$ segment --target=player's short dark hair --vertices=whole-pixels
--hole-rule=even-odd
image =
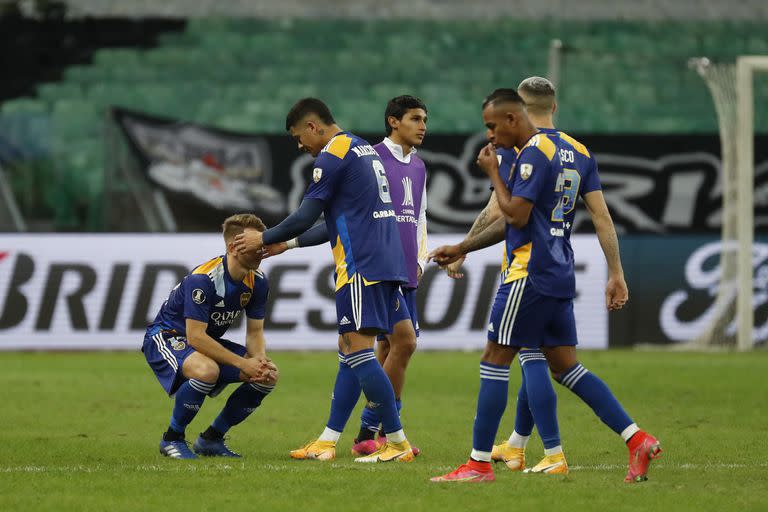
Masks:
[[[555,100],[556,93],[554,86],[551,81],[543,77],[533,76],[523,80],[518,87],[518,92],[524,95],[529,99],[526,102],[529,111],[540,114],[546,114],[551,113]]]
[[[302,99],[295,103],[286,116],[286,131],[288,131],[306,116],[310,114],[315,114],[324,123],[328,125],[335,124],[335,121],[329,107],[322,101],[316,98],[309,97]]]
[[[484,109],[491,104],[512,102],[525,106],[525,102],[519,94],[516,89],[506,88],[500,88],[495,90],[489,95],[488,95],[483,102],[482,107]]]
[[[230,216],[222,223],[222,229],[224,238],[227,243],[237,235],[243,233],[246,228],[252,228],[262,232],[266,231],[266,226],[260,218],[253,214],[247,213],[242,213]]]
[[[389,101],[385,110],[385,114],[384,118],[386,135],[390,135],[392,131],[392,128],[389,124],[388,119],[391,115],[400,121],[409,109],[422,109],[426,112],[428,112],[425,103],[417,97],[409,95],[402,95],[394,98]]]

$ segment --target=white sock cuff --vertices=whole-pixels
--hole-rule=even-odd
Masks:
[[[507,442],[508,446],[515,448],[526,448],[528,442],[531,436],[522,436],[514,430]]]
[[[558,454],[563,453],[563,450],[561,445],[552,448],[549,448],[544,450],[545,456],[549,456]]]
[[[482,462],[491,462],[491,452],[480,451],[473,449],[470,456],[474,460]]]
[[[403,428],[399,430],[391,433],[386,433],[387,441],[395,443],[401,443],[406,440]]]
[[[328,427],[326,427],[323,432],[318,439],[320,441],[330,441],[335,443],[339,440],[341,433],[333,430]]]
[[[626,428],[620,434],[625,443],[636,433],[640,431],[640,429],[634,422]]]

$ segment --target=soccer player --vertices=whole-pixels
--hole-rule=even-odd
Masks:
[[[515,428],[507,442],[493,446],[492,459],[497,462],[504,461],[508,468],[514,471],[525,470],[525,449],[535,422],[545,449],[545,457],[537,465],[525,471],[553,474],[568,473],[568,467],[562,451],[556,413],[557,396],[552,386],[545,357],[540,350],[522,348],[519,354],[522,379],[518,395]],[[560,137],[561,133],[554,130],[552,118],[556,108],[554,87],[548,79],[533,76],[523,80],[518,87],[518,92],[525,102],[530,121],[542,132]],[[505,223],[493,191],[487,205],[477,217],[463,243],[466,246],[483,247],[505,240]],[[571,188],[574,197],[601,188],[595,163],[584,147],[579,147],[584,149],[572,166],[576,167],[581,178]],[[500,177],[505,180],[509,178],[517,155],[517,148],[506,149],[495,144],[493,133],[489,130],[488,138],[496,147]],[[456,278],[463,277],[459,269],[465,258],[461,257],[456,261],[444,267],[450,276]],[[501,269],[503,281],[513,280],[514,276],[507,273],[511,263],[505,248]],[[571,224],[575,213],[572,207],[565,215]],[[573,155],[575,150],[571,147],[568,151]],[[611,231],[613,227],[609,218],[609,224]],[[604,235],[601,230],[597,236]],[[515,228],[507,227],[511,232]]]
[[[523,80],[518,87],[518,92],[525,102],[531,122],[560,146],[568,162],[566,166],[577,172],[579,178],[570,181],[569,194],[573,200],[564,212],[565,224],[571,226],[575,215],[575,198],[580,194],[587,205],[607,260],[612,277],[623,289],[623,299],[607,305],[610,311],[620,309],[626,301],[627,293],[618,252],[615,230],[600,189],[597,164],[585,146],[564,133],[556,130],[553,125],[553,115],[557,108],[554,87],[548,79],[533,76]],[[522,376],[522,382],[518,395],[514,431],[506,442],[493,446],[492,461],[504,461],[511,470],[525,470],[525,449],[535,422],[545,447],[545,458],[528,471],[555,474],[567,472],[567,464],[563,455],[555,411],[557,398],[548,375],[548,365],[540,350],[522,348],[519,354]],[[505,223],[493,193],[488,204],[475,221],[463,244],[473,250],[504,240]],[[502,178],[509,176],[511,155],[517,151],[497,147],[497,153],[504,156],[499,165],[499,173]],[[626,439],[634,433],[636,426],[625,430],[623,423],[608,424]],[[459,277],[463,257],[445,267],[451,277]],[[505,253],[502,273],[509,264]],[[630,451],[630,465],[637,462]],[[566,236],[570,236],[570,226],[565,231]],[[638,468],[631,473],[643,473]]]
[[[362,390],[380,414],[387,442],[372,454],[356,458],[356,462],[412,461],[414,454],[401,426],[392,385],[374,354],[375,337],[390,330],[390,314],[399,300],[399,286],[409,281],[392,202],[392,196],[384,165],[373,147],[364,140],[339,128],[327,106],[316,98],[305,98],[296,103],[287,115],[286,128],[297,142],[298,148],[316,157],[311,183],[298,210],[277,226],[262,233],[245,233],[238,238],[238,247],[245,252],[260,251],[264,246],[288,241],[308,230],[323,212],[336,266],[336,300],[339,331],[339,365],[328,424],[318,439],[291,453],[291,458],[329,460],[335,459],[335,446]]]
[[[258,269],[262,257],[238,253],[234,245],[234,236],[244,232],[261,232],[265,230],[263,222],[253,214],[239,214],[227,218],[222,226],[227,253],[198,266],[173,289],[154,320],[147,328],[142,348],[145,358],[168,395],[176,398],[169,427],[160,443],[160,454],[179,459],[196,459],[197,455],[210,456],[241,457],[226,446],[224,436],[232,427],[244,421],[273,389],[278,379],[278,368],[267,358],[263,328],[268,288],[267,277]],[[206,396],[217,396],[228,383],[244,382],[230,396],[221,412],[208,429],[199,435],[191,451],[185,440],[185,430],[201,408]],[[224,334],[244,309],[247,318],[245,347],[222,338]]]
[[[408,283],[401,287],[401,294],[390,316],[389,334],[378,335],[377,356],[393,386],[398,411],[401,411],[401,398],[407,366],[415,349],[419,333],[416,306],[416,290],[427,261],[426,168],[424,163],[416,154],[416,147],[421,145],[426,132],[427,116],[427,107],[421,100],[413,96],[403,95],[389,101],[385,110],[384,120],[387,137],[380,143],[374,146],[382,161],[391,187],[392,206],[395,211],[408,274]],[[376,451],[387,440],[383,435],[376,438],[381,420],[379,412],[369,402],[362,413],[360,430],[352,448],[353,455],[368,455]],[[290,248],[318,245],[329,241],[326,224],[319,224],[297,238],[267,247],[270,256],[279,254]],[[418,448],[413,446],[414,454],[418,454]]]
[[[661,452],[658,440],[638,429],[604,383],[578,363],[575,352],[576,336],[573,308],[575,281],[572,250],[566,232],[570,228],[564,218],[564,212],[572,209],[574,197],[568,197],[577,177],[563,168],[561,150],[550,137],[538,131],[528,117],[523,99],[514,89],[497,89],[483,103],[483,119],[498,144],[505,148],[520,147],[513,174],[507,183],[498,175],[498,160],[491,143],[480,151],[477,164],[491,177],[505,221],[517,231],[506,230],[507,253],[516,255],[507,271],[516,274],[516,279],[501,284],[490,316],[496,339],[491,334],[481,363],[481,385],[474,428],[473,449],[469,461],[452,472],[432,479],[436,481],[492,481],[494,477],[490,465],[493,440],[506,404],[510,364],[521,347],[541,348],[557,381],[568,387],[588,404],[609,425],[623,424],[629,439],[628,445],[636,460],[643,459],[644,463],[631,465],[626,481],[639,481],[645,478],[649,461]],[[609,307],[626,300],[626,287],[610,276],[606,292]],[[438,262],[449,263],[463,253],[461,247],[434,250]]]

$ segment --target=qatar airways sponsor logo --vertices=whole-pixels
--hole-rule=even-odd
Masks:
[[[218,327],[227,326],[232,324],[239,316],[242,310],[235,310],[233,311],[215,312],[210,315],[210,320]]]

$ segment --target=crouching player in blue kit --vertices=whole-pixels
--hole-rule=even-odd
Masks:
[[[225,445],[224,436],[231,428],[245,420],[274,388],[278,378],[278,369],[266,356],[263,329],[268,287],[267,279],[258,268],[261,261],[260,255],[238,254],[233,243],[235,236],[244,232],[266,230],[263,221],[251,214],[239,214],[227,218],[222,226],[227,252],[197,267],[174,288],[146,332],[142,349],[147,361],[168,395],[176,398],[169,428],[160,443],[160,453],[171,458],[194,459],[196,455],[211,456],[241,457]],[[206,396],[216,396],[227,384],[243,382],[231,395],[221,412],[208,429],[197,438],[191,451],[185,439],[185,431],[200,409]],[[244,309],[246,316],[246,345],[243,346],[221,338]]]

